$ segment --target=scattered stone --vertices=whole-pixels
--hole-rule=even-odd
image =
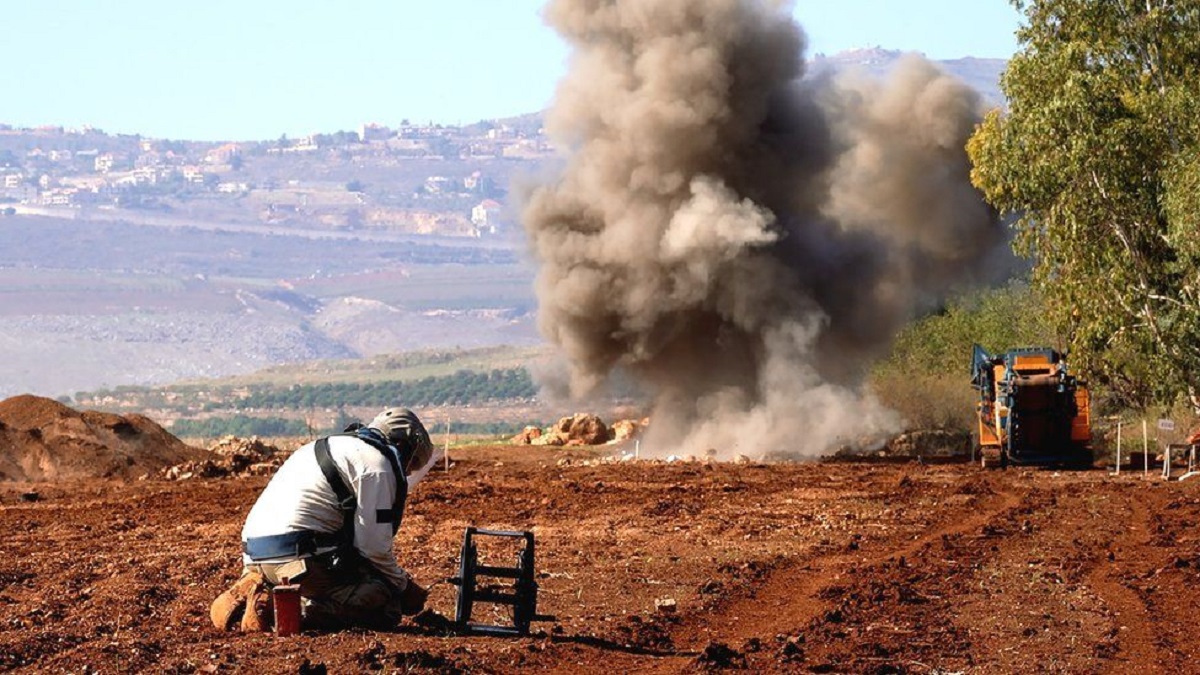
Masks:
[[[29,491],[21,494],[22,501],[29,502],[35,502],[39,501],[40,497],[39,493],[35,491]]]
[[[211,458],[180,464],[166,468],[162,474],[165,479],[176,481],[187,480],[195,477],[206,478],[216,478],[230,476],[254,476],[271,474],[281,465],[286,456],[279,448],[265,443],[257,438],[244,439],[233,436],[225,436],[217,441],[210,449]]]
[[[327,666],[323,663],[312,664],[307,657],[300,665],[298,671],[298,675],[328,675],[328,671]]]
[[[780,651],[780,656],[782,661],[789,662],[803,661],[805,654],[803,646],[804,640],[804,636],[790,636],[785,639]]]
[[[723,643],[713,641],[708,643],[697,658],[697,663],[703,667],[712,669],[743,668],[748,666],[744,655]]]
[[[677,601],[673,598],[667,598],[655,599],[655,605],[656,611],[662,614],[674,614],[677,610]]]
[[[258,476],[269,475],[278,467],[273,463],[267,462],[251,464],[246,470],[247,475]]]

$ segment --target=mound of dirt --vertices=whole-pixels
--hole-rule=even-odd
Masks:
[[[225,436],[210,448],[211,454],[208,458],[186,462],[163,469],[163,476],[169,480],[186,480],[192,478],[210,478],[234,476],[268,475],[281,465],[287,455],[274,445],[267,444],[256,438],[244,439],[233,436]]]
[[[0,481],[49,481],[84,478],[131,478],[158,471],[169,465],[206,456],[206,451],[186,445],[147,417],[134,414],[122,416],[94,411],[77,411],[53,400],[31,395],[21,395],[0,401]]]
[[[964,457],[970,454],[971,437],[969,432],[957,430],[933,429],[922,429],[907,432],[896,437],[887,444],[888,455],[896,457],[908,457],[945,458]]]
[[[971,437],[967,431],[939,429],[913,429],[889,439],[883,446],[860,445],[845,446],[836,451],[829,459],[836,461],[869,459],[880,460],[908,460],[917,459],[939,461],[952,461],[963,460],[970,455]]]

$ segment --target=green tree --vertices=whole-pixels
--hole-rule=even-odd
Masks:
[[[1034,260],[1033,282],[1047,303],[1046,310],[1072,345],[1074,362],[1128,403],[1166,402],[1183,393],[1200,405],[1200,220],[1200,115],[1200,0],[1013,0],[1026,19],[1018,33],[1021,46],[1001,80],[1010,111],[990,113],[969,143],[974,182],[994,206],[1017,217],[1016,249]]]

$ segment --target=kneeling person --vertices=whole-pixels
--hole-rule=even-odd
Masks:
[[[258,611],[263,612],[262,590],[254,576],[259,574],[266,586],[297,582],[303,602],[303,625],[308,628],[333,628],[356,626],[383,628],[394,626],[403,616],[421,612],[428,593],[397,564],[391,543],[400,524],[408,489],[408,476],[430,463],[433,449],[426,429],[409,409],[393,408],[382,411],[369,425],[303,445],[286,460],[264,490],[250,512],[242,532],[245,572],[243,578],[213,604],[212,618],[217,627],[228,628],[244,603],[242,626],[258,627],[264,621],[255,618],[255,592],[259,593]]]

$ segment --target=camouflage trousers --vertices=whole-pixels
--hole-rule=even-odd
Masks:
[[[402,616],[400,590],[379,575],[369,563],[355,556],[340,559],[332,554],[322,554],[284,563],[260,563],[246,566],[247,570],[259,572],[271,586],[283,584],[285,579],[300,586],[302,601],[303,627],[307,629],[336,629],[349,627],[392,628],[398,624]]]

